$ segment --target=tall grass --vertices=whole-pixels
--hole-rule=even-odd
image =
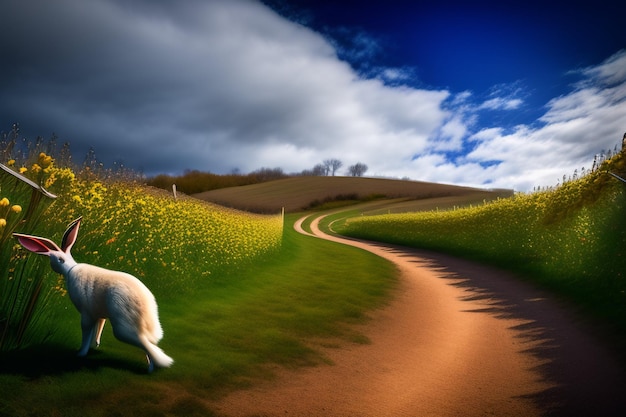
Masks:
[[[448,211],[439,211],[355,217],[334,229],[345,235],[449,252],[458,255],[488,262],[524,273],[552,289],[568,296],[610,319],[626,332],[626,215],[626,185],[612,177],[609,172],[623,176],[626,171],[626,155],[622,152],[605,161],[599,168],[581,178],[566,182],[555,189],[529,194],[522,194],[473,207]]]
[[[50,157],[41,152],[36,162],[32,164],[30,171],[35,182],[20,174],[28,170],[25,166],[20,169],[21,173],[14,172],[11,168],[16,160],[9,160],[6,165],[0,164],[0,351],[19,347],[28,341],[27,330],[41,318],[41,305],[44,304],[50,293],[46,288],[42,265],[30,261],[17,251],[12,238],[12,233],[17,230],[28,231],[35,228],[42,214],[55,197],[40,186],[50,184],[49,172],[52,162]],[[40,337],[44,338],[50,333],[44,332]]]

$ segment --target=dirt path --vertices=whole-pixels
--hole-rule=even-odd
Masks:
[[[624,415],[626,400],[624,373],[611,351],[603,347],[575,315],[539,291],[501,271],[442,255],[374,243],[336,238],[321,233],[317,218],[311,227],[316,236],[365,249],[396,263],[401,273],[400,287],[391,305],[371,314],[373,319],[361,330],[372,342],[366,345],[346,345],[324,351],[334,364],[292,371],[279,369],[276,381],[263,383],[251,389],[234,392],[216,404],[215,411],[227,416],[454,416]]]

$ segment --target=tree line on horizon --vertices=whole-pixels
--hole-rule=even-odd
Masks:
[[[284,172],[282,168],[261,168],[246,174],[242,174],[236,171],[229,174],[217,174],[195,170],[188,170],[182,175],[176,176],[161,174],[148,179],[147,184],[154,187],[170,190],[175,183],[177,190],[187,194],[195,194],[216,189],[247,185],[300,176],[335,176],[339,169],[343,166],[343,162],[335,158],[331,158],[317,164],[313,168],[290,174]],[[368,169],[366,164],[359,162],[350,166],[347,171],[350,176],[362,177]]]

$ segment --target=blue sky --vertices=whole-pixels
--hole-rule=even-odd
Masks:
[[[151,1],[147,0],[4,0],[0,6],[3,23],[0,27],[0,129],[6,130],[19,121],[23,137],[59,135],[59,142],[69,141],[79,161],[91,145],[105,165],[119,160],[150,175],[196,169],[218,173],[247,172],[263,167],[281,167],[287,172],[299,172],[331,157],[342,160],[345,168],[359,161],[368,165],[367,175],[440,182],[483,187],[505,187],[527,192],[537,186],[556,185],[559,179],[584,166],[589,168],[594,155],[619,143],[626,129],[626,30],[618,1],[569,2],[566,6],[545,1],[505,2],[438,1],[210,0]]]

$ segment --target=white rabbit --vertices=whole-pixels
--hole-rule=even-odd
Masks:
[[[155,365],[159,367],[168,367],[173,363],[173,359],[166,355],[156,344],[164,336],[158,317],[158,310],[154,296],[144,284],[132,275],[118,271],[114,271],[83,263],[77,263],[73,258],[70,251],[77,237],[82,216],[71,223],[63,235],[61,249],[49,239],[17,233],[13,234],[24,248],[37,254],[48,256],[53,270],[64,276],[69,297],[81,315],[82,344],[77,356],[85,356],[88,352],[95,334],[96,345],[100,345],[100,338],[106,318],[110,319],[115,337],[121,341],[143,349],[146,353],[150,372],[154,370]]]

